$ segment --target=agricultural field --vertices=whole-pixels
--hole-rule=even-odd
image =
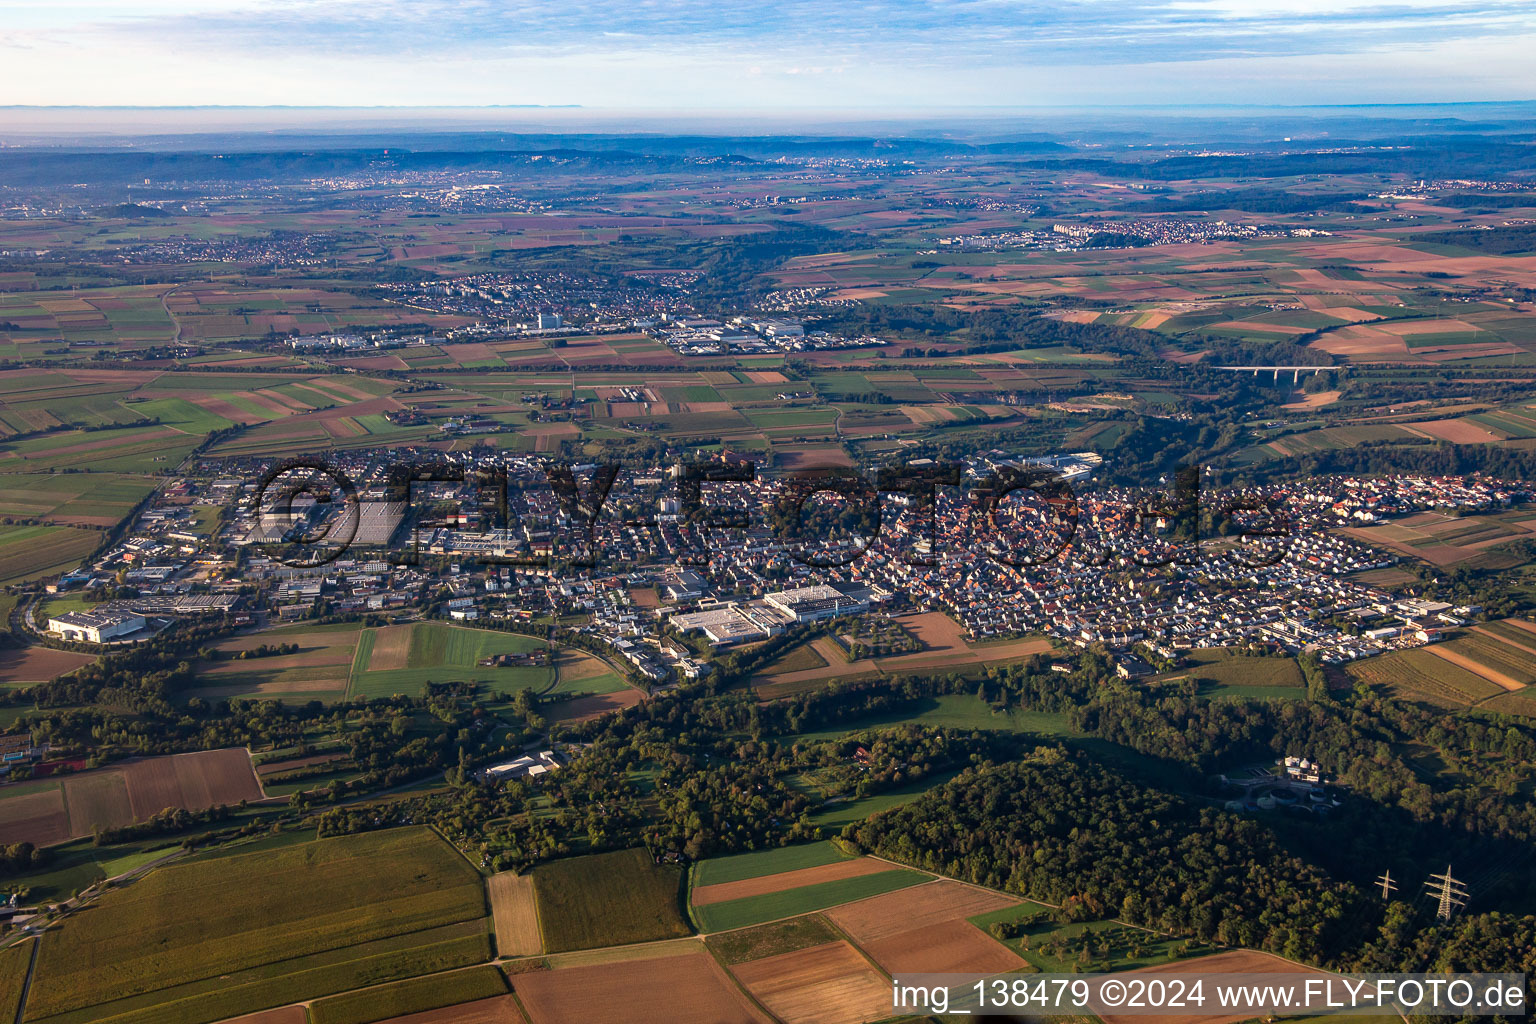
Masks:
[[[822,914],[810,914],[799,917],[758,926],[711,934],[705,937],[706,946],[723,965],[730,967],[822,945],[839,940],[840,934]]]
[[[624,683],[622,688],[594,695],[563,698],[541,706],[541,714],[552,721],[567,723],[578,723],[592,720],[613,712],[637,705],[643,700],[645,695]]]
[[[102,539],[99,532],[60,526],[0,526],[0,586],[30,581],[75,567],[98,546]]]
[[[155,488],[159,481],[147,476],[104,472],[57,474],[29,470],[0,458],[0,484],[0,516],[34,519],[46,524],[94,527],[113,527]]]
[[[682,868],[670,865],[655,865],[645,849],[635,849],[559,860],[538,865],[532,872],[539,927],[546,951],[557,952],[644,942],[687,935],[691,931],[682,915],[681,900]]]
[[[928,881],[931,876],[871,859],[844,857],[830,842],[762,851],[702,862],[695,870],[689,898],[692,914],[706,934],[741,928],[816,911]]]
[[[199,686],[186,692],[186,696],[212,700],[236,697],[292,700],[339,699],[347,692],[361,640],[370,633],[357,624],[318,626],[299,624],[230,638],[211,645],[212,659],[199,662],[196,668]],[[300,649],[294,654],[247,657],[254,649],[296,643]]]
[[[418,1014],[462,1003],[492,999],[509,991],[506,979],[497,968],[487,965],[442,974],[403,980],[316,1000],[309,1008],[309,1024],[370,1024],[408,1014]]]
[[[515,995],[507,995],[457,1004],[439,1009],[408,1014],[388,1019],[387,1024],[523,1024],[526,1020],[519,1008]],[[301,1016],[291,1024],[306,1024],[299,1007]],[[261,1021],[253,1021],[248,1024],[267,1024]],[[275,1021],[271,1024],[289,1024]]]
[[[730,971],[762,1005],[784,1024],[862,1024],[889,1016],[893,1005],[890,983],[847,941],[830,941],[824,944],[787,952],[731,966]]]
[[[1383,688],[1396,696],[1449,708],[1455,708],[1475,705],[1506,691],[1503,687],[1469,670],[1440,657],[1430,649],[1419,648],[1393,652],[1350,664],[1346,670],[1355,680]]]
[[[126,888],[105,892],[89,912],[73,915],[44,936],[27,1006],[27,1021],[54,1024],[200,1024],[266,1008],[486,961],[491,955],[483,880],[454,849],[428,830],[413,827],[317,841],[242,854],[197,858],[155,870]],[[211,904],[223,908],[216,916],[202,912]]]
[[[12,944],[0,950],[0,1020],[15,1021],[21,1008],[21,1001],[32,956],[35,939]]]
[[[1471,671],[1507,690],[1518,690],[1536,681],[1536,633],[1528,633],[1523,645],[1518,638],[1507,639],[1502,635],[1475,627],[1443,643],[1433,645],[1429,650],[1453,664]]]
[[[1182,961],[1175,965],[1144,967],[1128,974],[1149,979],[1159,975],[1176,974],[1181,975],[1262,974],[1287,975],[1299,981],[1329,977],[1326,972],[1296,964],[1277,956],[1252,950],[1233,950]],[[1240,1012],[1223,1015],[1208,1013],[1159,1015],[1158,1020],[1173,1024],[1235,1024],[1248,1017]],[[1139,1018],[1134,1014],[1117,1013],[1097,1007],[1099,1020],[1107,1024],[1136,1024]]]
[[[98,828],[120,827],[144,820],[168,808],[199,810],[264,798],[261,788],[244,747],[130,760],[107,768],[0,786],[0,843],[28,841],[40,847],[90,835]]]
[[[877,656],[872,649],[865,649],[863,658],[851,659],[848,650],[832,637],[823,637],[792,650],[752,679],[753,690],[763,699],[776,699],[819,688],[831,680],[890,675],[939,669],[947,671],[966,667],[998,664],[1052,651],[1050,640],[1031,638],[972,643],[953,619],[940,611],[898,616],[891,621],[891,643],[899,643],[899,650],[912,652]]]
[[[524,1007],[531,1024],[770,1024],[771,1019],[749,1002],[719,964],[701,949],[650,959],[621,960],[518,974],[512,978],[514,991]]]
[[[1299,697],[1304,680],[1295,659],[1290,657],[1246,656],[1220,648],[1190,651],[1186,656],[1187,664],[1175,670],[1168,678],[1188,677],[1202,684],[1203,689],[1214,693],[1239,694],[1269,689],[1296,690]]]
[[[706,859],[697,863],[693,868],[692,883],[695,887],[725,884],[786,872],[845,862],[855,858],[843,853],[831,841],[793,845]]]
[[[356,623],[325,626],[293,625],[232,638],[212,645],[218,657],[198,664],[201,685],[186,694],[212,700],[234,697],[296,700],[335,700],[347,696],[383,696],[421,693],[428,682],[479,682],[494,692],[505,693],[523,689],[561,694],[572,698],[610,693],[628,688],[609,666],[582,651],[554,648],[552,665],[481,665],[487,657],[544,652],[545,641],[513,633],[456,626],[440,622],[420,622],[369,628]],[[301,645],[298,653],[241,658],[242,652],[291,642]]]
[[[827,915],[889,974],[917,972],[988,974],[1025,968],[1024,960],[967,919],[1021,903],[1018,899],[948,879],[942,879],[832,909]]]
[[[1436,566],[1460,565],[1493,552],[1499,545],[1536,536],[1536,522],[1527,511],[1514,511],[1470,518],[1450,517],[1431,512],[1420,513],[1390,522],[1366,527],[1346,528],[1344,533],[1391,551],[1417,558]]]
[[[533,879],[531,875],[519,875],[513,872],[502,872],[490,876],[486,881],[488,897],[492,910],[498,955],[504,957],[537,955],[543,951]]]
[[[297,438],[368,438],[376,432],[358,424],[401,405],[388,398],[395,386],[366,377],[252,372],[240,373],[107,370],[62,367],[48,372],[0,371],[0,473],[35,477],[68,470],[128,477],[173,470],[214,432],[239,426],[258,439],[230,439],[230,444],[260,447],[262,432]],[[58,508],[66,502],[50,500],[46,482],[33,486],[19,485],[0,513],[92,517],[75,521],[82,525],[113,525],[120,516],[104,522],[101,514]],[[80,484],[82,495],[96,491],[91,481],[66,480],[58,485]],[[396,428],[383,422],[385,441],[394,439]],[[110,491],[93,497],[98,505],[112,497]]]
[[[0,648],[0,686],[11,688],[31,685],[51,680],[95,661],[96,656],[39,646],[30,646],[21,648]]]

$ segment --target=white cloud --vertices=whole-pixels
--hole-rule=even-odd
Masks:
[[[40,4],[0,0],[0,102],[30,104],[422,104],[577,103],[600,106],[945,105],[1008,102],[1341,102],[1524,98],[1536,93],[1536,64],[1513,50],[1536,34],[1536,9],[1526,0],[1069,0],[867,0],[855,6],[821,0],[601,0],[576,6],[564,0],[113,0]]]

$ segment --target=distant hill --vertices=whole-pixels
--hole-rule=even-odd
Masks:
[[[172,216],[169,212],[155,207],[132,203],[122,203],[116,205],[97,209],[95,213],[99,216],[109,218],[134,219],[166,219]]]

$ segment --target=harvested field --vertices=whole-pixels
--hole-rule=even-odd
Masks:
[[[335,647],[321,649],[310,653],[270,656],[252,660],[237,660],[217,663],[201,671],[200,675],[210,677],[234,674],[243,674],[258,670],[267,673],[279,673],[316,667],[350,666],[353,658],[350,650]]]
[[[383,627],[375,631],[373,644],[367,667],[368,671],[400,669],[409,667],[408,661],[414,624],[408,623]]]
[[[814,884],[881,872],[890,870],[890,864],[869,858],[859,858],[825,865],[777,873],[733,882],[695,887],[692,893],[692,904],[698,906],[784,891]]]
[[[557,702],[548,706],[547,716],[551,721],[570,722],[587,721],[608,713],[637,705],[644,699],[644,695],[634,688],[626,686],[625,688],[611,693],[588,696]]]
[[[1283,405],[1283,409],[1295,411],[1315,409],[1335,402],[1340,396],[1341,392],[1337,390],[1307,394],[1303,393],[1297,401]]]
[[[847,943],[840,941],[737,965],[730,970],[765,1007],[786,1024],[858,1024],[891,1016],[892,998],[888,983]]]
[[[534,955],[543,952],[532,875],[519,875],[513,872],[501,872],[488,878],[486,884],[494,920],[498,954],[504,957]]]
[[[1302,966],[1264,952],[1242,949],[1126,972],[1119,977],[1151,977],[1173,975],[1236,974],[1278,974],[1293,975],[1300,979],[1329,977],[1327,972]],[[1214,1013],[1184,1014],[1158,1014],[1155,1019],[1160,1024],[1231,1024],[1252,1018],[1252,1013],[1237,1012],[1225,1015]],[[1106,1024],[1137,1024],[1149,1018],[1135,1015],[1099,1012],[1098,1017]]]
[[[525,1020],[513,996],[507,995],[391,1018],[380,1024],[522,1024]],[[292,1024],[304,1024],[302,1016]],[[272,1024],[289,1024],[285,1021]]]
[[[833,909],[827,914],[889,973],[955,972],[960,973],[995,973],[1020,968],[1025,962],[965,919],[969,917],[1019,904],[1019,900],[943,878],[935,882],[890,893]]]
[[[117,766],[69,775],[60,779],[62,805],[68,808],[65,836],[58,836],[59,818],[40,800],[0,799],[0,842],[30,841],[37,845],[91,835],[95,828],[121,826],[147,818],[167,808],[198,810],[221,804],[234,805],[243,800],[260,800],[264,796],[245,748],[225,749],[135,760]]]
[[[37,847],[65,841],[71,837],[70,821],[65,805],[61,786],[56,784],[49,788],[0,799],[0,841],[6,844],[23,841],[30,841]]]
[[[1439,420],[1420,421],[1403,425],[1406,430],[1426,436],[1459,444],[1468,443],[1488,443],[1504,439],[1485,427],[1464,419],[1443,419]]]
[[[679,956],[569,968],[515,975],[513,988],[527,1011],[532,1024],[768,1024],[769,1019],[749,1003],[713,958],[702,952]]]
[[[706,945],[719,961],[728,967],[765,959],[838,941],[841,937],[821,914],[810,914],[788,920],[711,935],[706,938]]]
[[[66,778],[70,834],[75,837],[89,834],[97,827],[118,827],[132,823],[138,816],[133,811],[125,775],[116,771],[84,773],[74,778]]]
[[[290,1006],[260,1012],[243,1016],[222,1022],[222,1024],[307,1024],[306,1010],[301,1006]]]
[[[879,939],[859,943],[888,973],[942,973],[991,974],[1020,969],[1025,966],[1025,961],[977,927],[964,920],[953,920],[912,929]]]
[[[23,648],[0,650],[0,683],[36,683],[45,682],[95,661],[95,656],[35,646]]]
[[[812,645],[829,663],[820,667],[807,667],[778,672],[766,671],[754,680],[760,697],[771,698],[788,695],[806,689],[805,685],[835,678],[847,678],[863,674],[911,672],[937,668],[948,669],[964,665],[988,664],[1019,659],[1052,650],[1051,641],[1044,639],[1021,639],[975,644],[966,641],[962,628],[941,611],[897,616],[897,622],[916,637],[925,649],[914,653],[850,662],[830,640],[830,648],[817,641]]]

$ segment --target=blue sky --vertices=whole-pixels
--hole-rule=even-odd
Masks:
[[[0,0],[0,104],[273,104],[398,105],[581,104],[589,107],[670,109],[929,108],[1122,104],[1420,102],[1536,98],[1536,4],[1529,0],[1251,0],[926,0],[783,0],[602,0],[578,4],[559,0],[61,0]]]

